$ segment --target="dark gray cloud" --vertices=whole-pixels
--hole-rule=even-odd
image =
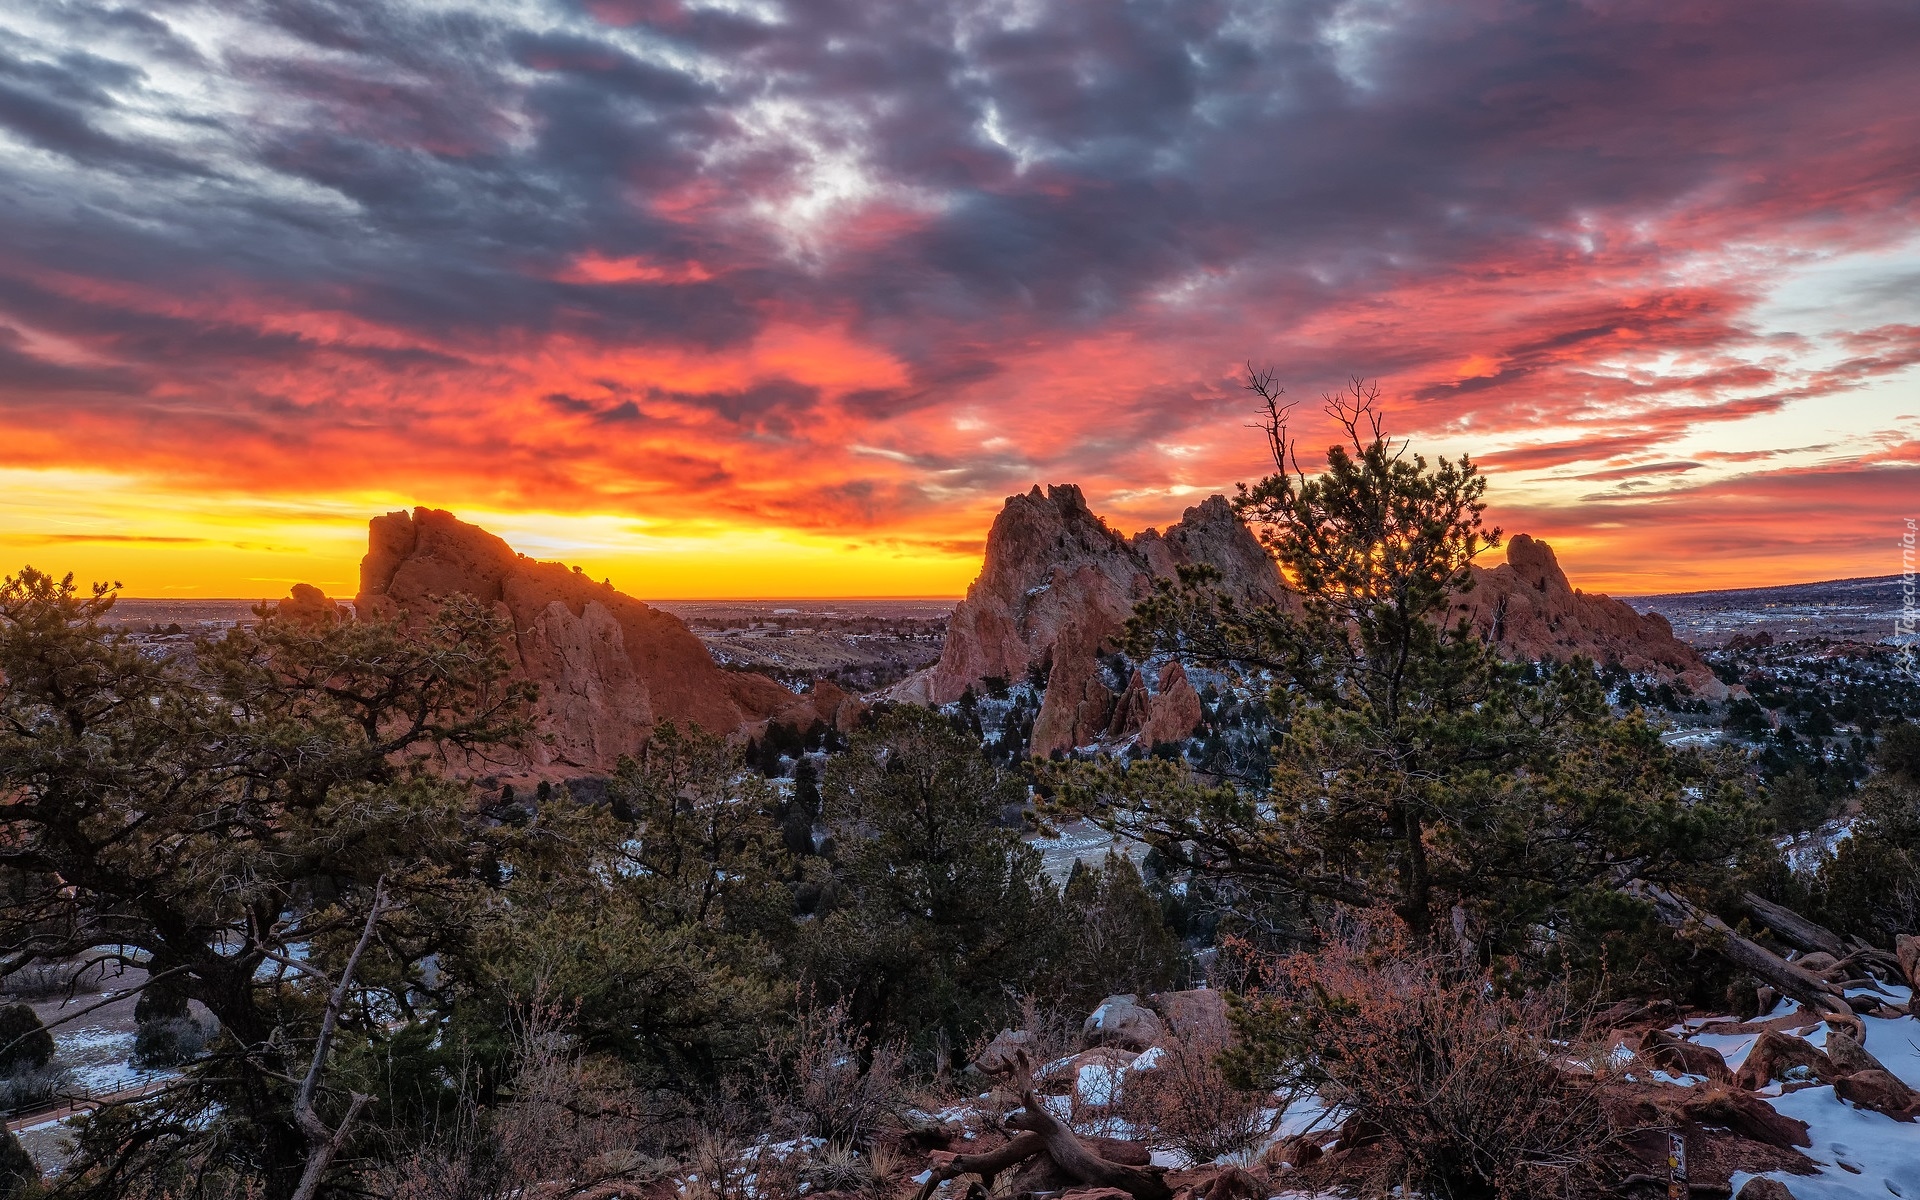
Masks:
[[[840,396],[844,411],[878,421],[990,385],[1037,343],[1133,329],[1157,319],[1288,332],[1377,294],[1534,269],[1548,260],[1668,263],[1798,223],[1838,247],[1905,235],[1920,191],[1920,8],[1890,0],[1419,4],[1363,0],[1137,0],[1129,3],[794,0],[704,5],[645,0],[453,5],[351,0],[168,1],[135,8],[95,0],[18,0],[0,28],[0,319],[24,319],[100,353],[103,410],[145,386],[250,423],[288,412],[286,378],[351,399],[340,409],[367,420],[382,380],[465,370],[507,338],[609,348],[669,343],[712,355],[738,354],[772,325],[833,321],[903,362],[909,382]],[[1510,416],[1629,329],[1695,346],[1743,336],[1735,296],[1685,309],[1606,307],[1503,330],[1503,369],[1426,386],[1416,399]],[[744,433],[796,434],[822,403],[817,385],[774,381],[752,390],[683,391],[673,397]],[[1310,380],[1431,360],[1432,350],[1348,316],[1349,339],[1294,344],[1291,361]],[[548,410],[609,427],[646,421],[644,396],[548,397]],[[67,388],[72,370],[2,346],[13,396]],[[1208,402],[1169,412],[1154,391],[1117,423],[1142,437],[1172,435]],[[1209,281],[1216,311],[1153,317],[1154,298],[1192,278]],[[268,317],[319,312],[382,334],[331,339]],[[1661,245],[1635,249],[1635,222],[1664,222]],[[1004,460],[985,455],[976,478],[998,481]]]

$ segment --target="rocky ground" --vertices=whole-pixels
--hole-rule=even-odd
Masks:
[[[1230,1036],[1223,994],[1204,990],[1108,998],[1074,1031],[1006,1030],[979,1053],[965,1077],[974,1089],[906,1109],[900,1138],[871,1153],[861,1192],[931,1200],[1029,1194],[1067,1200],[1127,1200],[1138,1192],[1091,1186],[1048,1152],[1020,1154],[1022,1131],[1056,1123],[1104,1162],[1158,1175],[1174,1200],[1317,1200],[1362,1195],[1384,1152],[1378,1137],[1314,1096],[1229,1099],[1225,1089],[1185,1097],[1198,1123],[1154,1122],[1155,1104],[1201,1051]],[[1565,1068],[1601,1078],[1616,1131],[1611,1174],[1620,1197],[1665,1196],[1667,1134],[1678,1134],[1685,1147],[1689,1196],[1762,1200],[1862,1200],[1920,1196],[1920,1022],[1902,1011],[1910,999],[1907,988],[1875,982],[1849,991],[1872,1009],[1862,1020],[1864,1046],[1785,1002],[1755,1019],[1656,1008],[1629,1015],[1592,1047],[1570,1052]],[[707,1179],[745,1197],[853,1195],[801,1185],[829,1148],[811,1141],[763,1141],[741,1152],[735,1173]],[[702,1195],[699,1179],[664,1180],[662,1195]],[[972,1190],[985,1170],[993,1173],[985,1193]]]

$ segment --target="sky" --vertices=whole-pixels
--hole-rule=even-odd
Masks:
[[[1244,367],[1272,367],[1309,447],[1331,440],[1318,397],[1355,376],[1378,383],[1392,427],[1428,455],[1469,453],[1489,474],[1493,521],[1550,541],[1578,585],[1619,595],[1892,573],[1920,495],[1920,6],[1909,0],[893,1],[797,0],[11,0],[0,8],[0,562],[123,582],[132,596],[274,596],[298,579],[351,595],[370,515],[419,503],[448,510],[646,598],[959,594],[1004,497],[1038,483],[1076,482],[1117,529],[1164,526],[1197,501],[1264,473]]]

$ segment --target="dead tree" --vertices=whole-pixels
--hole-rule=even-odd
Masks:
[[[373,937],[377,923],[388,907],[383,878],[376,886],[373,902],[358,940],[328,998],[309,1070],[298,1086],[293,1103],[294,1120],[308,1139],[309,1151],[306,1165],[291,1200],[313,1200],[325,1175],[348,1138],[351,1128],[372,1097],[356,1091],[351,1092],[347,1109],[336,1127],[329,1129],[315,1110],[315,1099],[340,1015],[348,999],[357,965]]]
[[[1864,1044],[1865,1026],[1848,1003],[1841,987],[1789,962],[1731,928],[1717,916],[1658,885],[1638,879],[1628,885],[1627,892],[1649,902],[1659,920],[1679,931],[1698,930],[1710,936],[1713,949],[1734,964],[1833,1025],[1847,1030],[1858,1041]]]
[[[994,1151],[957,1157],[932,1171],[916,1199],[927,1200],[940,1184],[961,1174],[979,1174],[989,1188],[995,1175],[1044,1155],[1067,1177],[1087,1186],[1115,1188],[1138,1200],[1171,1200],[1172,1193],[1159,1167],[1127,1165],[1103,1158],[1039,1101],[1033,1084],[1034,1063],[1025,1049],[1015,1051],[1006,1089],[1019,1097],[1024,1107],[1006,1118],[1006,1127],[1022,1132],[1009,1143]]]

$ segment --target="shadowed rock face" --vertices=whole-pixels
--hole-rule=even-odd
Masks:
[[[1035,754],[1138,735],[1150,742],[1182,740],[1200,720],[1200,703],[1183,670],[1163,671],[1154,690],[1137,672],[1132,679],[1107,679],[1098,654],[1113,647],[1135,603],[1182,566],[1204,564],[1220,570],[1224,586],[1243,603],[1291,604],[1274,563],[1223,497],[1212,496],[1163,533],[1150,529],[1127,540],[1090,512],[1078,486],[1058,485],[1010,497],[989,533],[981,572],[952,616],[942,656],[937,665],[890,690],[896,699],[941,704],[992,676],[1014,681],[1044,672],[1049,680],[1030,743]],[[1455,598],[1455,614],[1467,616],[1510,657],[1525,661],[1581,655],[1684,684],[1695,693],[1718,699],[1727,693],[1700,657],[1657,615],[1642,616],[1620,601],[1574,590],[1547,545],[1522,534],[1508,544],[1508,565],[1474,570],[1475,586]]]
[[[1567,660],[1579,653],[1601,664],[1615,663],[1629,670],[1683,685],[1690,692],[1715,701],[1727,698],[1728,690],[1693,647],[1675,637],[1668,621],[1657,613],[1641,615],[1624,602],[1574,589],[1548,544],[1518,533],[1506,543],[1507,563],[1491,569],[1474,568],[1475,587],[1455,598],[1455,613],[1468,615],[1482,635],[1495,641],[1506,656],[1518,661]]]
[[[1175,740],[1186,737],[1198,720],[1198,700],[1182,673],[1151,696],[1143,679],[1106,682],[1097,655],[1115,641],[1137,601],[1148,595],[1156,578],[1173,578],[1180,566],[1205,564],[1220,570],[1226,586],[1246,602],[1286,602],[1275,566],[1224,499],[1216,496],[1193,508],[1164,533],[1150,529],[1128,540],[1110,529],[1089,510],[1078,486],[1058,485],[1009,498],[989,533],[982,572],[952,616],[941,660],[933,668],[898,685],[892,694],[901,699],[944,704],[993,675],[1015,682],[1044,671],[1049,681],[1030,744],[1037,755],[1109,737],[1131,736],[1148,726],[1161,733],[1183,725]]]
[[[817,715],[832,723],[846,715],[846,694],[828,685],[802,698],[766,676],[721,670],[682,621],[558,563],[540,562],[515,553],[502,539],[443,511],[421,508],[373,518],[355,608],[362,617],[428,614],[447,596],[464,592],[488,604],[511,623],[518,674],[540,685],[533,717],[535,735],[521,751],[489,765],[491,774],[558,777],[609,773],[620,755],[638,753],[657,723],[668,720],[724,734],[759,732],[770,718],[806,727]]]

